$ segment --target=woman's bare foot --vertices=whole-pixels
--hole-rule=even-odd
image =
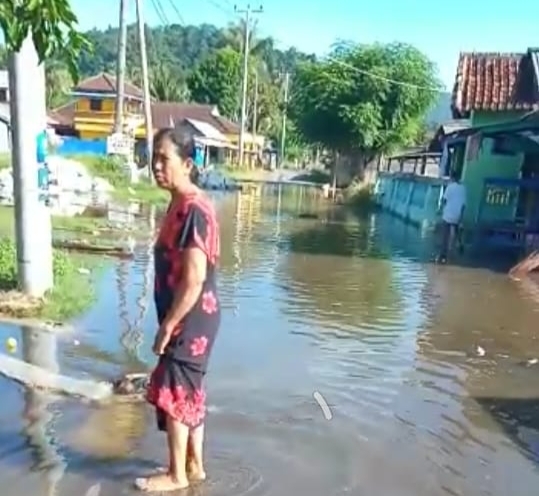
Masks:
[[[187,478],[177,478],[166,472],[158,474],[149,477],[136,479],[135,486],[140,490],[144,492],[167,492],[185,489],[189,486],[189,482]]]
[[[193,460],[187,462],[186,473],[187,471],[187,476],[189,480],[198,482],[199,481],[204,481],[206,478],[206,474],[202,465],[197,463]]]

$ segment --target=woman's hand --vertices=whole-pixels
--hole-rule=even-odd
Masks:
[[[169,343],[173,333],[173,329],[166,325],[162,325],[159,329],[156,335],[152,349],[154,353],[159,356],[164,354],[166,348]]]

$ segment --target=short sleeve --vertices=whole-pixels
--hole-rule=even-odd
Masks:
[[[176,243],[176,247],[181,250],[195,247],[200,249],[204,252],[211,263],[215,263],[215,261],[218,256],[218,228],[212,211],[208,211],[199,205],[191,204],[187,212],[182,227],[179,231]]]

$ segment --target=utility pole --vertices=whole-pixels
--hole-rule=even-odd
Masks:
[[[50,211],[44,202],[40,201],[38,185],[38,159],[38,136],[46,131],[46,109],[44,64],[40,63],[30,34],[25,40],[17,53],[9,53],[9,98],[10,102],[13,187],[18,283],[21,290],[28,295],[40,297],[53,286],[52,236]]]
[[[151,183],[152,179],[152,170],[151,165],[153,149],[153,127],[151,109],[151,104],[148,69],[146,40],[145,37],[145,30],[142,6],[142,0],[136,0],[136,8],[139,39],[139,43],[141,58],[143,84],[144,102],[146,137],[146,147],[148,164],[148,176]]]
[[[114,130],[117,134],[123,132],[123,109],[125,85],[126,59],[127,29],[126,19],[127,13],[127,0],[120,0],[119,25],[119,33],[117,57],[116,91],[115,117]]]
[[[253,142],[256,143],[257,133],[257,124],[258,102],[258,82],[259,78],[258,73],[258,69],[255,73],[254,95],[253,100],[253,105],[252,128],[252,132]],[[256,161],[255,164],[256,167]]]
[[[235,12],[245,15],[244,38],[243,68],[242,87],[242,93],[241,116],[239,140],[239,162],[240,168],[243,164],[245,143],[246,111],[247,101],[248,79],[249,46],[250,36],[250,31],[251,15],[264,12],[262,6],[255,10],[248,4],[246,8],[241,10],[235,6]]]
[[[287,111],[289,88],[289,81],[290,75],[287,71],[284,75],[284,103],[283,108],[282,123],[280,155],[279,167],[282,168],[284,162],[285,156],[286,131],[287,119]]]

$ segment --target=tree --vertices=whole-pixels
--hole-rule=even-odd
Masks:
[[[58,108],[69,100],[69,95],[73,85],[73,80],[65,64],[57,61],[51,61],[46,63],[45,69],[46,87],[46,104],[48,109]]]
[[[87,38],[76,30],[78,20],[72,9],[68,0],[26,0],[22,2],[15,0],[1,0],[0,5],[0,26],[3,32],[5,44],[7,49],[15,52],[19,50],[27,36],[31,35],[40,63],[55,57],[64,60],[73,79],[77,81],[79,74],[77,62],[79,55],[82,51],[88,51],[91,47]]]
[[[177,102],[183,102],[188,101],[190,97],[190,93],[186,83],[182,77],[171,69],[170,66],[164,65],[158,65],[151,68],[150,85],[151,96],[160,101]]]
[[[190,100],[190,92],[184,79],[179,72],[172,69],[170,65],[160,64],[154,64],[149,70],[150,93],[152,97],[159,101],[166,102],[184,102]],[[133,66],[129,70],[129,76],[131,81],[138,86],[143,86],[142,73],[141,68]]]
[[[188,79],[188,84],[192,97],[196,102],[217,105],[221,113],[226,117],[233,118],[237,117],[239,106],[239,93],[238,89],[241,85],[241,55],[236,51],[231,48],[223,48],[206,57],[194,70]]]
[[[396,43],[387,45],[380,44],[349,46],[338,46],[328,60],[302,63],[298,67],[292,81],[289,114],[301,134],[311,143],[317,143],[333,151],[354,155],[361,155],[365,165],[379,153],[410,144],[416,139],[426,114],[434,100],[440,85],[436,78],[434,66],[421,52],[409,45]]]

